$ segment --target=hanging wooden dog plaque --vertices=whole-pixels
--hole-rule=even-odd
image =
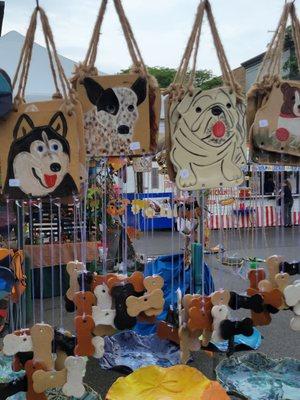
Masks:
[[[245,153],[246,124],[245,115],[245,104],[239,88],[229,67],[214,21],[209,1],[205,0],[199,4],[193,29],[179,70],[171,87],[167,105],[166,138],[166,149],[176,173],[176,186],[182,190],[195,190],[222,186],[227,187],[237,186],[243,182],[243,173],[240,167],[246,162]],[[204,11],[206,11],[220,63],[224,81],[226,85],[208,90],[202,90],[194,87],[195,65]],[[192,48],[195,48],[193,56],[194,60],[192,70],[189,74],[187,68],[192,55]],[[170,180],[174,175],[172,170],[169,166]]]

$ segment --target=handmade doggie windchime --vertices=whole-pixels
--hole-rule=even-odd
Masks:
[[[83,135],[83,116],[80,103],[76,100],[60,63],[46,15],[42,9],[40,12],[45,39],[49,49],[48,53],[56,89],[54,100],[25,103],[25,92],[34,42],[38,12],[35,10],[32,16],[13,83],[13,87],[17,87],[17,93],[14,100],[15,112],[11,113],[0,125],[1,135],[1,165],[2,181],[4,185],[3,193],[12,199],[21,199],[29,197],[44,198],[50,196],[63,198],[70,197],[79,193],[84,178],[83,169],[85,162],[85,155]],[[58,85],[58,81],[62,90],[61,94]]]
[[[73,82],[83,107],[87,157],[94,158],[103,156],[124,155],[139,155],[155,152],[156,146],[160,109],[160,93],[155,78],[149,75],[146,68],[136,41],[120,0],[114,0],[114,4],[119,17],[133,65],[131,72],[126,74],[99,76],[95,65],[100,32],[108,0],[103,0],[99,12],[85,60],[76,70]]]
[[[213,17],[209,1],[205,0],[199,5],[194,24],[183,58],[173,83],[168,90],[169,95],[166,101],[166,147],[175,172],[169,162],[169,174],[171,179],[175,177],[177,187],[182,190],[192,190],[216,187],[220,186],[229,187],[241,184],[243,180],[243,174],[240,167],[245,163],[245,140],[246,136],[245,115],[245,105],[241,91],[230,69]],[[206,11],[223,76],[224,86],[208,90],[193,87],[194,81],[200,36],[205,11]],[[193,64],[190,72],[188,72],[188,66],[193,54]]]
[[[298,81],[291,81],[281,78],[282,68],[282,58],[288,18],[290,15],[296,56],[298,64],[300,66],[300,49],[299,45],[300,35],[300,26],[298,18],[296,14],[294,2],[290,2],[285,4],[278,26],[270,43],[255,83],[248,92],[247,120],[251,143],[251,156],[253,161],[264,164],[299,165],[300,161],[300,86]]]

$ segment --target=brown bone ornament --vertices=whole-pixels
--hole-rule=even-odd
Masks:
[[[269,275],[269,279],[273,286],[273,287],[277,287],[276,286],[275,276],[280,272],[279,269],[280,264],[284,261],[284,260],[282,256],[274,255],[269,257],[266,260],[266,264],[268,268]]]
[[[191,332],[202,330],[207,330],[212,331],[212,324],[213,320],[211,314],[212,305],[210,297],[202,296],[199,298],[193,299],[190,304],[190,307],[188,311],[189,316],[188,323],[188,327]]]
[[[93,318],[89,314],[84,316],[79,316],[75,317],[75,326],[77,337],[77,344],[75,348],[75,354],[78,356],[85,356],[92,357],[95,352],[95,348],[92,342],[92,333],[95,327]]]
[[[133,285],[135,292],[140,293],[144,291],[145,290],[144,285],[144,277],[143,273],[139,271],[135,271],[130,277],[128,277],[124,275],[119,275],[115,274],[109,278],[108,277],[107,284],[108,288],[109,286],[109,290],[111,290],[113,286],[121,282],[130,283]]]
[[[160,289],[155,289],[153,292],[149,293],[148,292],[144,295],[140,297],[130,296],[126,299],[126,303],[128,315],[132,317],[136,317],[138,315],[143,312],[148,316],[154,315],[158,315],[163,311],[164,302],[163,291]]]
[[[210,297],[212,305],[228,305],[228,304],[230,300],[230,292],[227,290],[221,290],[213,292]]]
[[[68,370],[64,369],[60,371],[47,371],[39,370],[35,371],[32,375],[33,384],[33,388],[36,393],[43,393],[47,390],[54,388],[61,388],[67,381],[67,371]]]
[[[157,327],[157,334],[160,339],[164,340],[168,340],[179,345],[180,343],[178,331],[178,328],[176,328],[169,324],[165,321],[160,321]]]
[[[28,387],[26,395],[26,399],[29,400],[47,400],[47,396],[43,393],[37,393],[34,391],[33,384],[33,374],[37,371],[42,370],[46,371],[46,367],[44,363],[36,362],[32,360],[30,360],[25,363],[25,368],[28,385]]]
[[[248,277],[250,284],[250,288],[254,289],[258,289],[258,283],[262,280],[266,278],[266,276],[265,272],[263,268],[257,268],[259,269],[254,269],[249,271],[248,273]],[[248,294],[249,296],[249,293]]]
[[[77,316],[88,315],[92,315],[92,306],[96,304],[96,299],[95,295],[91,292],[78,292],[74,294],[73,300],[76,307],[76,310]]]
[[[47,370],[53,370],[52,346],[52,342],[54,338],[54,330],[50,325],[46,324],[35,324],[30,330],[33,348],[34,357],[33,358],[35,362],[40,362],[44,363]]]
[[[72,261],[67,264],[66,269],[67,272],[69,276],[69,288],[67,291],[66,295],[69,300],[73,301],[74,294],[79,291],[79,284],[77,280],[78,274],[85,269],[85,267],[83,263],[78,261]]]

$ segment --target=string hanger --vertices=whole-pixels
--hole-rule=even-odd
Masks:
[[[36,0],[36,8],[39,9],[40,8],[39,1],[40,0]]]

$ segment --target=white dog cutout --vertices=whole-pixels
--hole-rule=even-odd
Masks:
[[[229,310],[227,306],[222,304],[223,305],[216,305],[212,307],[211,314],[213,318],[213,324],[212,341],[216,343],[221,342],[224,340],[221,336],[220,333],[220,325],[222,321],[229,318]]]
[[[69,397],[81,398],[85,393],[85,388],[83,384],[83,378],[85,374],[86,363],[86,359],[84,357],[80,357],[68,356],[65,361],[65,367],[67,370],[67,383],[64,384],[62,390],[65,395]]]
[[[102,310],[111,309],[112,307],[112,298],[110,294],[109,295],[109,290],[107,286],[108,285],[102,284],[97,286],[96,286],[94,290],[94,293],[97,299],[97,307],[101,309]]]
[[[3,342],[3,353],[8,356],[12,356],[18,353],[19,352],[28,352],[33,351],[33,347],[31,337],[25,333],[23,333],[20,335],[15,335],[13,332],[12,334],[8,334],[4,337]]]
[[[238,102],[235,94],[231,92],[226,86],[205,91],[195,90],[193,96],[187,93],[177,107],[180,117],[175,127],[172,142],[172,149],[170,155],[171,160],[177,172],[176,177],[176,186],[182,190],[194,190],[217,187],[221,184],[225,187],[237,186],[243,182],[243,174],[240,168],[246,161],[244,146],[246,135],[245,112],[245,106],[243,102]]]
[[[116,311],[111,309],[102,310],[97,306],[93,306],[92,309],[92,316],[94,320],[95,324],[95,326],[100,325],[106,325],[114,327],[114,320],[116,315]]]

